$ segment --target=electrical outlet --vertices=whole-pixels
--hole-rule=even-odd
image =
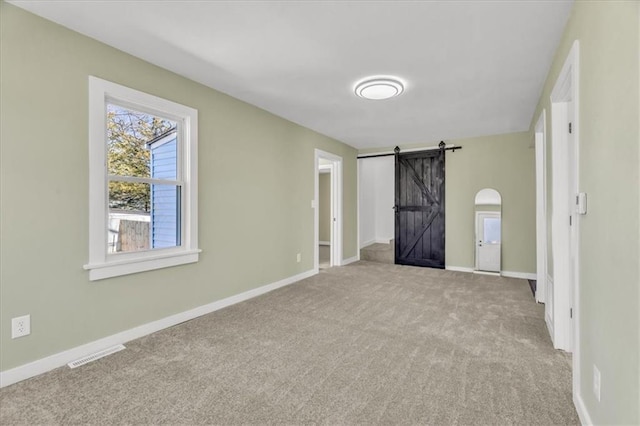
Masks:
[[[302,262],[301,261],[301,253],[297,253],[297,258],[296,256],[297,262],[298,263]]]
[[[599,370],[594,364],[593,366],[593,392],[598,402],[600,402],[601,394],[601,375]]]
[[[13,339],[29,335],[30,333],[30,315],[26,315],[20,317],[12,318],[11,325],[12,323],[11,337]]]

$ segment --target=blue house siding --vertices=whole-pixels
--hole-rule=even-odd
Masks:
[[[180,237],[179,233],[180,227],[179,207],[180,207],[179,187],[174,185],[152,185],[151,190],[151,248],[175,247],[180,244]],[[151,150],[151,178],[173,180],[177,177],[177,142],[174,134],[172,139],[164,143],[150,146]]]

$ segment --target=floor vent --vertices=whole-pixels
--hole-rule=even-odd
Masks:
[[[68,366],[72,369],[83,365],[96,360],[107,356],[122,350],[126,347],[121,344],[103,350],[93,354],[89,355],[77,360],[68,363]]]

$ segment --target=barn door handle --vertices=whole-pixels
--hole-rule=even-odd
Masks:
[[[393,208],[396,214],[400,213],[399,212],[398,206],[396,205],[394,205]]]

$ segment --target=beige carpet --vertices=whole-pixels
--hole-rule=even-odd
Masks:
[[[390,243],[374,243],[360,249],[360,258],[363,260],[384,263],[391,264],[395,264],[395,240],[391,240]]]
[[[329,269],[310,279],[129,343],[126,350],[73,370],[63,368],[0,390],[0,424],[401,424],[464,425],[529,424],[579,424],[572,404],[570,359],[552,348],[543,320],[543,306],[534,303],[527,281],[377,263],[360,262],[349,266]]]

